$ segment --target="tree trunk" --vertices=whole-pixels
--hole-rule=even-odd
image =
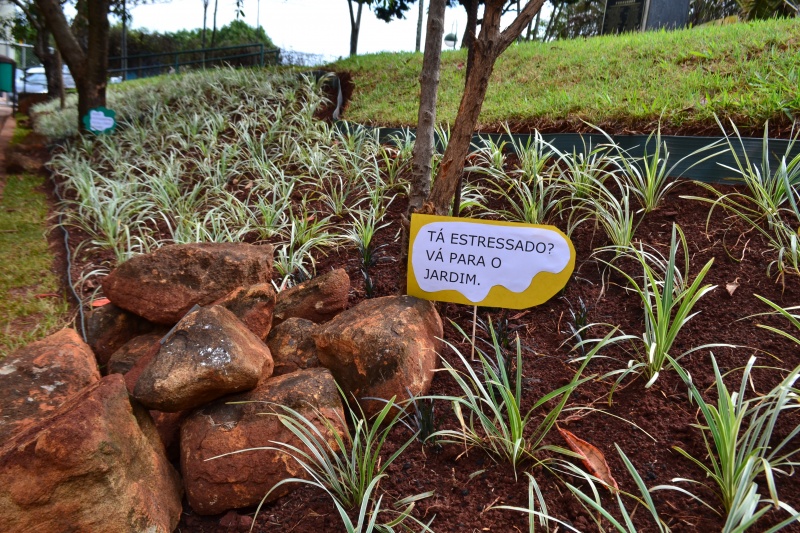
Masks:
[[[206,55],[205,51],[206,47],[207,18],[207,13],[209,2],[209,0],[203,0],[203,24],[201,42],[202,42],[201,46],[203,50],[202,54],[203,64],[204,69],[205,67],[205,59]]]
[[[419,0],[419,9],[417,29],[416,37],[416,41],[415,52],[420,52],[421,48],[421,40],[423,23],[424,15],[424,6],[425,0]]]
[[[464,35],[462,39],[461,48],[467,48],[467,61],[465,73],[465,79],[469,77],[474,60],[474,44],[477,31],[478,14],[479,0],[464,0],[463,4],[467,12],[467,22]]]
[[[62,63],[56,52],[51,52],[49,44],[51,33],[44,28],[37,31],[34,43],[34,52],[41,62],[44,68],[47,84],[48,95],[51,97],[59,97],[63,90],[63,84]]]
[[[58,0],[36,0],[37,5],[43,16],[47,26],[55,38],[56,44],[74,79],[78,90],[78,125],[80,132],[85,130],[82,119],[90,109],[106,105],[106,79],[108,64],[108,49],[110,0],[89,0],[85,1],[86,11],[86,44],[85,49],[74,35]]]
[[[212,48],[215,46],[217,29],[217,21],[218,1],[220,0],[215,0],[213,16],[213,25],[211,43],[210,47]]]
[[[201,39],[202,43],[202,48],[205,49],[206,45],[207,18],[207,12],[209,4],[209,0],[203,0],[203,20],[202,35]]]
[[[456,119],[447,148],[431,193],[421,211],[443,215],[447,215],[470,148],[471,139],[476,126],[495,61],[500,54],[509,46],[530,22],[541,7],[545,0],[530,0],[520,14],[504,32],[500,33],[500,20],[505,0],[486,0],[481,33],[473,43],[474,53],[474,62],[467,78],[464,92]]]
[[[441,45],[444,32],[444,17],[447,0],[430,0],[423,61],[420,77],[420,101],[416,134],[412,157],[412,173],[410,181],[409,202],[406,214],[402,219],[401,248],[400,264],[407,265],[411,214],[420,210],[429,194],[431,186],[431,163],[434,151],[437,94],[440,76]],[[404,294],[407,280],[401,268],[399,284]]]
[[[553,37],[551,34],[555,27],[555,23],[556,19],[560,16],[563,4],[559,4],[559,5],[555,7],[548,22],[548,24],[543,37],[543,43],[549,40]]]
[[[52,97],[61,96],[63,109],[63,79],[61,58],[57,51],[51,51],[50,45],[51,33],[48,29],[46,23],[37,6],[18,0],[11,1],[24,13],[30,25],[35,30],[35,35],[33,49],[34,53],[39,59],[44,69],[47,82],[48,95]],[[21,68],[25,70],[25,64]]]
[[[428,17],[424,56],[420,80],[421,91],[416,136],[413,152],[408,211],[409,215],[420,208],[430,192],[431,182],[431,164],[434,148],[434,134],[436,119],[436,108],[439,79],[442,36],[444,32],[444,16],[447,0],[431,0]]]
[[[364,4],[358,0],[358,6],[357,15],[354,16],[352,4],[353,0],[347,0],[348,4],[351,24],[350,47],[350,57],[357,55],[357,49],[363,5]]]

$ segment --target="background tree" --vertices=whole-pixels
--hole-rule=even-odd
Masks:
[[[61,59],[57,51],[51,47],[51,40],[52,36],[37,5],[31,1],[19,0],[10,0],[22,13],[13,22],[12,35],[16,40],[33,43],[33,52],[39,60],[44,68],[47,82],[48,95],[52,97],[61,97],[63,93],[63,80]]]
[[[75,81],[78,92],[78,121],[81,132],[85,129],[81,119],[91,108],[106,105],[106,93],[108,61],[109,14],[111,7],[111,0],[80,0],[76,5],[77,14],[71,26],[68,21],[58,0],[35,0],[35,4],[42,15],[47,27],[54,37],[57,46]]]
[[[697,26],[712,21],[739,14],[739,5],[737,0],[693,0],[690,2],[689,21],[690,26]]]
[[[798,6],[795,2],[784,0],[736,0],[740,8],[740,15],[743,20],[748,20],[765,19],[775,17],[798,16]]]
[[[605,8],[606,0],[563,0],[554,3],[554,10],[548,25],[548,30],[544,36],[544,40],[563,39],[571,39],[581,37],[588,37],[601,34]]]
[[[203,16],[202,39],[202,48],[206,49],[206,41],[207,19],[207,13],[209,4],[209,0],[202,0],[203,4]]]

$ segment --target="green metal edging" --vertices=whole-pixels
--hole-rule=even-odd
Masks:
[[[729,182],[737,177],[737,173],[725,167],[737,168],[736,159],[732,153],[725,137],[680,136],[662,135],[661,140],[668,152],[667,169],[675,165],[671,173],[673,177],[687,178],[699,181],[717,183]],[[542,134],[542,138],[561,153],[585,153],[601,146],[609,146],[609,138],[601,134],[555,133]],[[639,135],[609,135],[610,139],[630,157],[640,158],[655,151],[655,136]],[[771,169],[776,169],[785,155],[787,162],[800,157],[800,144],[788,139],[767,138],[767,143]],[[733,137],[730,142],[734,152],[742,163],[745,156],[755,165],[761,165],[764,139],[747,137],[743,138]],[[506,141],[508,149],[513,149],[512,141],[523,146],[534,139],[534,134],[509,134],[477,133],[472,138],[473,145],[482,146],[484,139],[489,139],[498,144]],[[379,143],[390,143],[407,132],[414,134],[413,128],[393,128],[360,126],[377,132]],[[436,141],[441,150],[441,143],[437,136]]]
[[[724,137],[660,135],[668,153],[667,168],[672,170],[671,177],[684,178],[711,183],[730,183],[738,178],[736,158],[742,164],[747,158],[754,165],[761,165],[765,138],[733,137],[730,142]],[[640,158],[655,151],[655,135],[615,135],[568,133],[540,134],[544,140],[561,153],[585,153],[599,147],[613,143],[629,157]],[[415,128],[371,127],[339,120],[343,99],[340,81],[335,73],[316,70],[309,73],[317,79],[323,76],[331,76],[334,88],[338,92],[337,103],[333,116],[336,126],[341,129],[364,129],[371,132],[376,131],[378,142],[388,144],[409,134],[415,136]],[[777,168],[782,158],[786,158],[787,164],[797,157],[800,165],[800,144],[791,139],[766,138],[767,150],[770,156],[770,169]],[[513,134],[475,133],[471,142],[476,147],[481,146],[486,138],[497,144],[505,142],[508,149],[513,149],[515,143],[524,146],[533,141],[536,134]],[[436,133],[435,143],[438,149],[443,150],[441,139]]]

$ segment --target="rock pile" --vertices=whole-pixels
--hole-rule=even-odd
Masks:
[[[276,294],[272,284],[272,247],[241,244],[191,244],[168,246],[123,263],[104,280],[103,289],[111,303],[90,313],[87,344],[72,330],[64,330],[21,349],[0,362],[0,512],[11,530],[63,531],[69,530],[172,531],[179,522],[183,492],[196,513],[215,514],[257,504],[274,485],[286,478],[304,476],[302,469],[279,450],[281,443],[301,447],[302,443],[277,418],[286,406],[302,414],[325,435],[346,431],[340,392],[370,413],[384,405],[364,397],[405,399],[410,394],[425,394],[430,386],[443,324],[431,303],[406,296],[369,299],[346,311],[351,284],[345,270],[338,269]],[[269,498],[284,496],[295,484],[284,485]]]

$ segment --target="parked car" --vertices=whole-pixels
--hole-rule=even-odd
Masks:
[[[44,67],[39,66],[35,67],[31,67],[26,70],[17,70],[16,87],[17,94],[26,93],[47,93],[47,80],[45,74]],[[67,66],[64,64],[62,72],[65,89],[74,89],[76,86],[73,78]]]

